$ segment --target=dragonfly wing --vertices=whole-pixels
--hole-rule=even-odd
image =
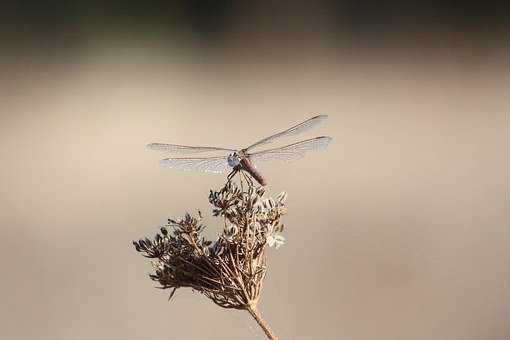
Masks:
[[[328,145],[332,138],[327,136],[323,136],[302,141],[285,146],[253,153],[248,155],[251,160],[255,162],[259,161],[274,160],[279,160],[290,161],[298,159],[303,157],[307,151],[324,150]]]
[[[232,149],[213,147],[188,146],[182,145],[173,144],[157,143],[149,143],[146,147],[151,150],[161,151],[173,153],[189,154],[206,152],[221,151],[226,151],[233,152],[237,150]]]
[[[205,172],[222,173],[226,172],[231,169],[229,165],[226,157],[206,157],[202,158],[167,158],[160,161],[160,166],[186,171],[192,171]]]
[[[270,143],[280,138],[299,134],[307,131],[315,127],[326,120],[328,116],[326,115],[318,115],[292,127],[286,130],[265,138],[253,144],[246,149],[248,151],[256,147],[266,144]]]

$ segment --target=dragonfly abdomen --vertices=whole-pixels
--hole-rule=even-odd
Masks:
[[[251,161],[247,158],[242,158],[240,162],[241,166],[242,166],[243,170],[247,171],[255,180],[263,186],[267,185],[267,183],[265,180],[255,167]]]

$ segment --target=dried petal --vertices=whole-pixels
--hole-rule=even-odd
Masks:
[[[282,205],[284,205],[285,202],[287,198],[287,193],[284,191],[283,191],[277,195],[276,200],[276,201]]]

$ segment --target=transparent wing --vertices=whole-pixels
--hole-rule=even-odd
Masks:
[[[255,162],[259,161],[274,160],[279,160],[290,161],[298,159],[303,157],[307,151],[324,150],[328,145],[332,138],[327,136],[322,136],[311,139],[305,140],[285,146],[253,153],[248,155],[249,159]]]
[[[173,153],[189,154],[196,153],[208,152],[217,151],[227,151],[232,152],[237,150],[232,149],[213,147],[188,146],[182,145],[173,144],[157,143],[149,143],[146,147],[151,150],[161,151]]]
[[[286,130],[265,138],[253,144],[246,149],[248,151],[256,147],[266,144],[270,143],[280,138],[299,134],[309,130],[315,127],[326,120],[328,116],[326,115],[318,115],[292,127]]]
[[[185,171],[212,172],[215,173],[221,173],[226,172],[231,169],[229,165],[226,157],[207,157],[203,158],[167,158],[160,161],[160,166]]]

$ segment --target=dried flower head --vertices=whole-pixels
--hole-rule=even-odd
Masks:
[[[285,203],[287,195],[283,192],[275,198],[265,198],[265,187],[255,187],[251,181],[246,181],[246,187],[240,186],[229,180],[219,191],[210,191],[209,200],[213,207],[212,214],[223,218],[223,230],[215,241],[206,240],[201,234],[205,228],[201,222],[201,213],[197,218],[187,214],[180,220],[170,220],[152,240],[147,238],[133,242],[136,250],[146,257],[153,259],[154,272],[149,275],[151,279],[158,282],[163,289],[172,289],[170,299],[178,288],[189,287],[202,293],[218,305],[224,308],[244,309],[249,311],[270,338],[276,338],[267,325],[261,318],[256,308],[267,269],[266,260],[266,250],[268,246],[278,248],[284,243],[281,219],[285,212]]]

